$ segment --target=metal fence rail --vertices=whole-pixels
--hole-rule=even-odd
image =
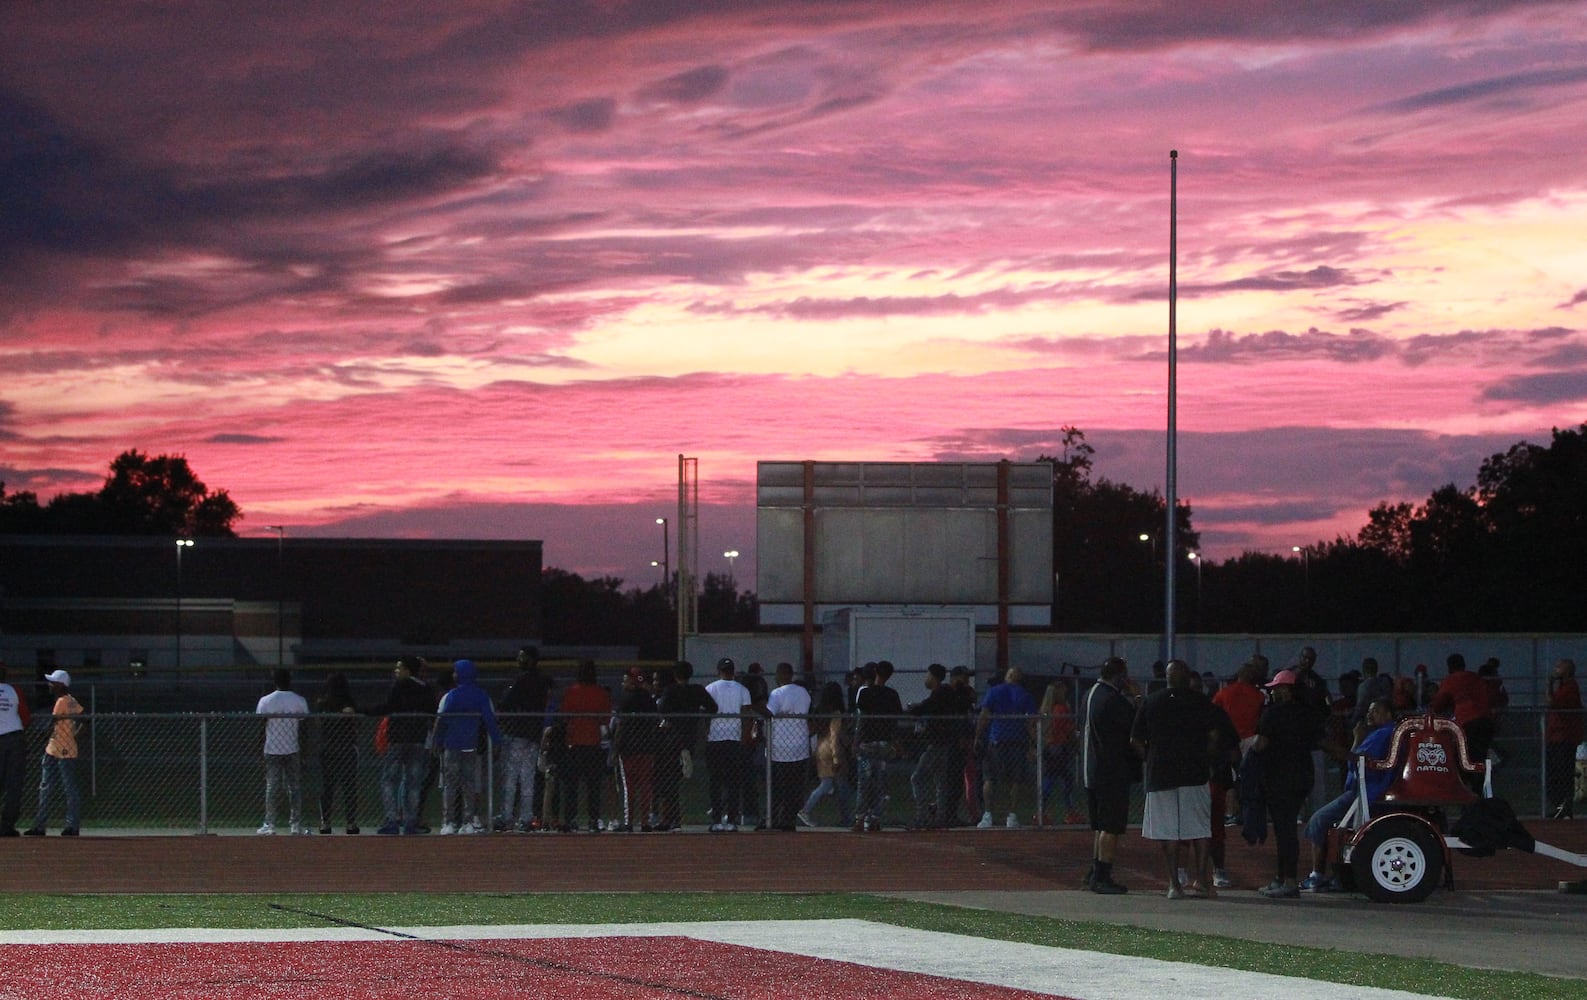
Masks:
[[[966,735],[943,759],[931,759],[919,717],[898,716],[895,746],[885,758],[868,760],[853,740],[853,716],[838,716],[842,763],[830,781],[820,782],[815,758],[785,766],[767,754],[768,724],[798,727],[813,751],[831,729],[831,716],[777,718],[715,717],[738,727],[739,739],[712,744],[707,738],[709,715],[629,717],[644,732],[663,723],[694,722],[699,736],[682,747],[641,741],[619,754],[610,747],[608,717],[601,717],[603,743],[590,751],[574,752],[557,739],[569,717],[555,714],[534,720],[549,725],[549,736],[532,747],[495,746],[477,754],[481,788],[474,816],[441,816],[445,775],[437,754],[424,752],[422,805],[413,825],[434,830],[478,822],[482,828],[664,829],[672,826],[753,828],[793,817],[820,827],[851,826],[860,818],[862,797],[874,804],[878,824],[889,827],[975,824],[986,811],[977,777],[980,760],[968,737],[973,720],[961,719]],[[264,717],[249,713],[100,714],[83,715],[75,773],[85,834],[254,832],[264,819]],[[393,749],[376,748],[380,718],[313,715],[300,720],[301,809],[306,831],[378,831],[390,818],[385,812]],[[1009,812],[1020,825],[1084,822],[1085,798],[1073,746],[1048,745],[1048,726],[1037,724],[1038,743],[1028,756],[1028,770],[1012,790],[998,789],[997,827],[1006,825]],[[1506,712],[1494,743],[1495,791],[1524,817],[1548,813],[1542,711]],[[29,751],[19,828],[32,825],[40,784],[40,764],[50,719],[36,717],[28,736]],[[337,724],[353,726],[350,780],[331,802],[323,801],[337,766],[325,727]],[[64,823],[64,800],[58,789],[51,795],[44,820],[52,833]],[[945,774],[946,814],[936,807],[932,774]],[[1319,795],[1337,794],[1343,775],[1334,764]],[[283,833],[289,826],[285,798],[275,809]],[[1138,821],[1142,797],[1138,784],[1133,793],[1133,815]],[[589,788],[594,787],[597,806],[590,810]]]

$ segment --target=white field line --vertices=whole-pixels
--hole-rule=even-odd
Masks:
[[[678,936],[1018,989],[1081,1000],[1132,1000],[1144,996],[1172,997],[1176,1000],[1267,1000],[1275,995],[1294,1000],[1423,1000],[1436,994],[1417,994],[1182,963],[972,937],[852,919],[556,925],[493,925],[389,928],[396,933],[432,940],[483,940],[644,936]],[[390,934],[356,928],[334,927],[283,929],[183,929],[0,931],[0,945],[19,945],[351,941],[393,940]]]

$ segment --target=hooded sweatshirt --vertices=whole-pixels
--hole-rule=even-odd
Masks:
[[[490,697],[477,683],[477,667],[471,660],[458,660],[454,665],[456,686],[444,694],[439,703],[436,742],[437,747],[452,750],[469,751],[478,749],[479,727],[482,720],[494,743],[502,742],[503,736],[497,722]]]

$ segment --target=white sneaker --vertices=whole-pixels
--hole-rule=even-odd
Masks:
[[[812,828],[816,825],[809,813],[804,811],[801,811],[796,814],[796,818],[801,825]]]
[[[482,834],[486,832],[485,827],[477,820],[460,828],[458,833],[475,834]]]
[[[984,813],[977,826],[980,829],[990,829],[994,825],[991,813],[989,811]]]
[[[1006,829],[1019,829],[1021,825],[1016,813],[1010,812],[1007,816],[1005,822]]]
[[[310,829],[302,824],[293,824],[291,828],[292,835],[297,836],[305,836],[310,834]]]
[[[1232,882],[1226,870],[1222,869],[1217,869],[1214,874],[1213,883],[1215,888],[1231,888]]]
[[[459,829],[453,824],[448,822],[443,824],[439,831],[439,835],[453,835],[457,833]]]
[[[276,831],[273,824],[267,823],[264,824],[256,830],[257,835],[266,836],[274,835]]]

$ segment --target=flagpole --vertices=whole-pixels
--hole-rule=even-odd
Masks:
[[[1177,550],[1177,332],[1176,328],[1177,294],[1177,150],[1171,150],[1169,295],[1166,472],[1165,589],[1165,637],[1166,659],[1175,659]]]

